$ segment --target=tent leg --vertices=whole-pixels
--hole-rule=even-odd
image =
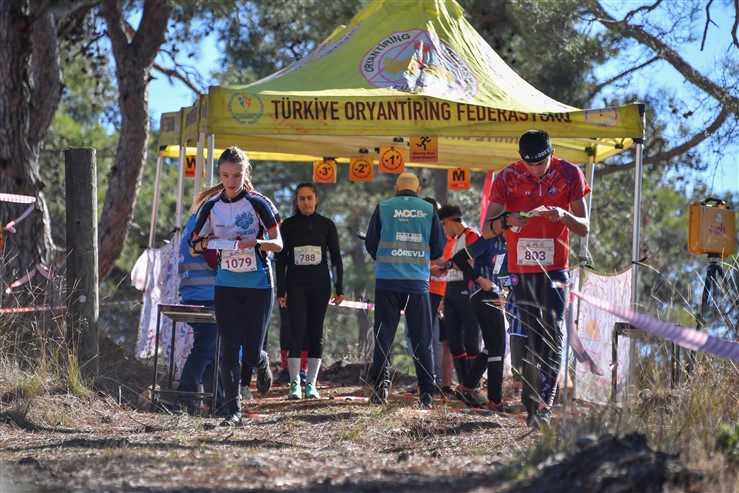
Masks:
[[[643,139],[634,139],[636,143],[636,151],[634,185],[633,225],[632,248],[632,282],[631,305],[633,310],[637,310],[638,294],[638,270],[640,238],[642,177],[643,169]],[[624,394],[628,404],[635,394],[636,388],[634,357],[636,353],[636,342],[635,338],[630,338],[630,352],[627,385]]]

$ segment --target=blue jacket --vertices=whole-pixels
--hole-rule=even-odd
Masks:
[[[182,300],[207,301],[212,301],[214,298],[214,288],[216,271],[208,265],[205,256],[199,255],[193,257],[190,253],[190,246],[188,241],[190,238],[196,222],[197,216],[193,213],[184,227],[179,249],[180,254],[178,268],[180,280],[179,290]]]
[[[368,252],[376,261],[376,288],[413,293],[429,292],[430,261],[442,257],[445,240],[438,217],[431,204],[418,197],[416,193],[409,190],[401,190],[396,196],[379,203],[371,217],[365,241],[365,246]]]

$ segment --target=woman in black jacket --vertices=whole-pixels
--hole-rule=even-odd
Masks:
[[[305,387],[305,398],[320,398],[315,385],[323,351],[323,324],[329,300],[338,306],[343,300],[343,267],[336,226],[333,221],[315,212],[318,201],[315,186],[311,183],[301,183],[296,188],[293,215],[282,222],[280,227],[284,248],[276,257],[277,299],[281,306],[286,306],[289,314],[290,337],[288,359],[290,378],[290,390],[287,399],[302,399],[302,392],[299,375],[301,350],[304,346],[308,351],[308,369]],[[331,301],[331,275],[334,283],[335,295]],[[328,256],[332,265],[330,271],[328,265]]]

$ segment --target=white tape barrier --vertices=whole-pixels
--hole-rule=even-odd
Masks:
[[[687,349],[699,351],[735,361],[739,360],[739,343],[715,337],[699,331],[676,324],[662,321],[629,309],[616,307],[607,302],[593,298],[573,289],[571,292],[586,302],[618,317],[632,325],[653,335],[673,342]]]

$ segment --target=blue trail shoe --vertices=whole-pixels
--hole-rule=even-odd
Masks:
[[[306,384],[305,389],[305,398],[308,399],[316,399],[320,398],[320,394],[317,389],[315,385],[310,382]]]
[[[291,382],[290,385],[290,389],[288,395],[288,400],[297,400],[302,399],[302,393],[301,388],[298,382]]]

